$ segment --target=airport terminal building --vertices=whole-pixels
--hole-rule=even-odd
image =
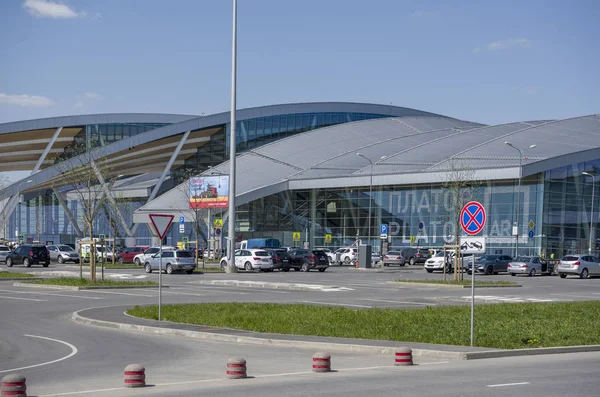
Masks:
[[[487,210],[487,222],[481,234],[487,237],[488,253],[514,254],[517,230],[519,254],[543,254],[548,257],[584,251],[596,252],[600,166],[600,115],[591,115],[562,120],[527,121],[491,126],[396,106],[351,103],[309,103],[268,106],[237,111],[236,240],[266,236],[278,238],[286,245],[299,245],[292,237],[298,234],[312,246],[346,246],[358,239],[380,246],[380,224],[388,224],[389,247],[417,246],[437,247],[454,242],[457,196],[480,201]],[[193,215],[189,208],[189,175],[226,175],[229,171],[229,112],[205,116],[153,114],[109,114],[61,117],[0,124],[0,172],[31,171],[29,177],[4,185],[0,197],[3,201],[0,235],[11,241],[22,239],[67,243],[87,235],[74,185],[65,182],[65,170],[88,164],[90,168],[106,165],[94,194],[108,195],[120,204],[118,213],[98,208],[93,233],[112,236],[116,217],[116,235],[128,244],[150,244],[152,237],[147,225],[149,213],[169,213],[184,218],[184,227],[172,227],[165,241],[172,245],[186,237],[194,241]],[[202,226],[202,240],[214,236],[213,219],[227,217],[225,210],[214,209]]]

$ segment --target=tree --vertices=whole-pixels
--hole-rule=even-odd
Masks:
[[[476,188],[480,186],[482,182],[475,180],[475,170],[466,162],[458,159],[450,158],[448,161],[448,169],[444,175],[443,188],[450,191],[450,209],[449,218],[455,223],[454,238],[455,245],[459,246],[460,226],[460,214],[462,209],[467,203],[473,199]],[[455,248],[454,263],[454,281],[462,280],[462,266],[460,266],[459,253],[459,248]]]
[[[207,230],[210,226],[206,220],[210,209],[204,208],[190,208],[188,205],[188,208],[180,208],[181,213],[185,213],[190,215],[194,230],[196,247],[195,256],[196,263],[198,264],[200,247],[200,236],[202,233],[202,224],[206,224]],[[190,203],[192,198],[200,195],[201,192],[197,189],[195,185],[190,185],[189,180],[198,173],[193,170],[182,170],[181,176],[188,182],[179,185],[178,188],[186,198],[186,202]],[[204,260],[202,266],[204,269]]]

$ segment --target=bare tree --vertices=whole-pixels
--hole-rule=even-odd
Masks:
[[[202,233],[202,225],[205,224],[209,229],[210,227],[206,220],[209,212],[209,208],[202,208],[192,207],[188,205],[188,208],[180,208],[179,210],[183,213],[190,214],[194,232],[196,249],[195,254],[195,260],[198,264],[200,247],[200,237]],[[198,173],[191,170],[184,170],[182,176],[189,182],[180,184],[178,188],[186,199],[186,203],[191,203],[192,198],[200,195],[202,193],[196,187],[196,186],[189,183],[190,179]],[[203,269],[205,264],[203,260],[202,265]]]
[[[475,172],[468,162],[461,160],[450,158],[448,161],[448,169],[444,176],[443,188],[449,191],[450,207],[449,219],[454,222],[454,242],[457,247],[460,242],[459,238],[460,234],[460,214],[462,209],[467,203],[473,199],[476,188],[480,186],[482,182],[475,180]],[[454,258],[454,281],[462,280],[463,276],[459,256],[459,248],[456,248]]]
[[[122,193],[118,193],[113,195],[115,200],[114,203],[107,199],[104,203],[104,213],[108,221],[109,228],[113,237],[112,252],[112,264],[114,265],[116,260],[115,249],[117,236],[127,233],[122,228],[118,218],[122,212],[129,213],[133,211],[134,201],[130,198],[124,197]]]

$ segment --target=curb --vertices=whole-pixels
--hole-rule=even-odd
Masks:
[[[26,281],[24,280],[31,281],[42,280],[44,279],[39,277],[35,277],[27,278],[18,277],[16,278],[0,278],[0,281]]]
[[[221,342],[230,342],[243,344],[282,347],[292,347],[312,349],[322,349],[332,351],[384,355],[394,355],[398,347],[389,347],[370,345],[347,344],[330,342],[316,342],[292,340],[283,340],[210,333],[208,332],[192,331],[131,324],[127,324],[91,319],[82,316],[78,313],[88,309],[83,309],[73,313],[71,319],[75,322],[83,324],[123,330],[132,330],[149,334],[181,336],[196,339]],[[600,351],[600,345],[589,345],[587,346],[577,346],[542,348],[479,351],[475,352],[447,351],[428,349],[412,348],[412,356],[451,360],[468,360],[552,354],[587,352]],[[407,344],[398,341],[398,345]]]
[[[12,284],[13,286],[33,288],[52,289],[60,290],[77,291],[83,290],[106,289],[139,289],[158,288],[158,286],[138,286],[134,285],[130,286],[63,286],[59,285],[39,284],[25,283],[17,282]],[[162,285],[162,288],[168,288],[170,287]]]
[[[462,289],[471,288],[471,285],[450,285],[431,283],[426,283],[404,282],[388,281],[387,284],[393,284],[399,286],[405,285],[408,286],[419,286],[431,288],[441,288],[458,289]],[[517,284],[513,285],[475,285],[475,288],[507,288],[522,287],[522,284]]]
[[[340,288],[340,291],[344,291],[343,287],[330,285],[310,284],[296,284],[280,282],[266,282],[254,281],[232,280],[197,280],[190,283],[197,284],[215,285],[226,286],[233,286],[255,288],[282,289],[286,290],[309,291],[321,291],[328,288]]]

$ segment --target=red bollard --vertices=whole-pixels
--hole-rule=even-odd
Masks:
[[[405,347],[401,347],[396,350],[395,357],[395,366],[408,366],[413,365],[412,354],[412,349]]]
[[[313,359],[312,370],[314,372],[331,372],[331,354],[324,352],[318,352],[313,355]]]
[[[26,379],[23,375],[17,374],[10,374],[5,376],[1,379],[0,388],[0,396],[23,397],[27,397],[26,390]]]
[[[124,370],[124,383],[125,387],[133,388],[140,387],[146,387],[145,380],[145,367],[139,364],[131,364],[126,366]]]
[[[227,362],[227,366],[226,377],[229,379],[239,379],[246,378],[247,376],[246,360],[242,357],[236,357],[230,358]]]

